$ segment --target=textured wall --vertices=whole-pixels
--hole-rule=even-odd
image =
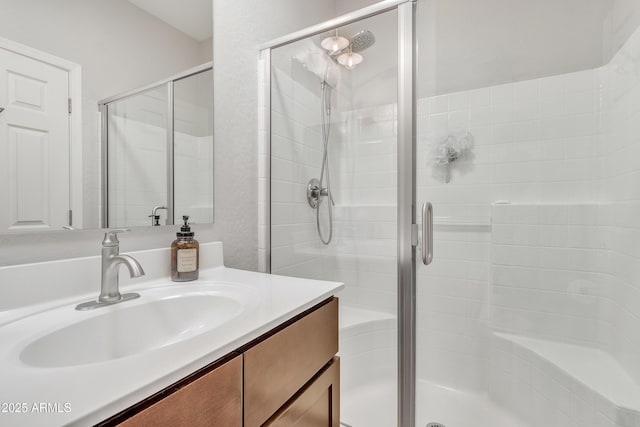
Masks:
[[[228,266],[254,270],[258,268],[258,169],[258,60],[259,56],[258,45],[274,38],[331,18],[335,13],[335,3],[318,0],[301,2],[293,0],[249,1],[234,1],[214,0],[214,118],[216,211],[216,227],[225,247],[225,260]]]

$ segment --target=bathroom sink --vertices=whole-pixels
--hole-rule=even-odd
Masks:
[[[237,287],[226,291],[218,286],[199,285],[184,293],[176,293],[176,285],[141,292],[141,299],[99,309],[83,317],[88,312],[76,312],[73,321],[37,337],[26,344],[20,353],[19,358],[25,364],[37,367],[68,367],[108,361],[140,354],[185,340],[208,331],[218,328],[241,314],[247,307],[247,298],[238,292]]]

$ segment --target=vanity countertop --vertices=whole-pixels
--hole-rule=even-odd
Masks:
[[[75,366],[35,366],[25,363],[21,355],[27,344],[60,326],[57,322],[73,323],[84,316],[96,316],[74,310],[76,304],[96,297],[97,289],[91,294],[85,294],[33,305],[3,313],[0,324],[0,385],[0,424],[13,426],[92,425],[105,419],[157,392],[235,350],[289,319],[301,313],[333,295],[343,287],[341,283],[301,279],[232,269],[219,266],[201,270],[198,281],[170,284],[167,278],[158,278],[145,282],[132,282],[123,287],[123,291],[141,293],[139,299],[92,311],[120,308],[134,302],[143,303],[146,296],[161,288],[171,287],[188,292],[189,287],[205,287],[209,284],[219,283],[230,288],[237,287],[247,298],[248,309],[223,326],[201,333],[194,333],[187,339],[133,355],[100,362],[79,364]],[[100,334],[96,334],[95,341],[107,339]],[[67,352],[75,352],[74,348],[67,348]],[[128,276],[123,269],[120,276]],[[86,346],[96,345],[87,341]],[[38,355],[45,361],[47,356]]]

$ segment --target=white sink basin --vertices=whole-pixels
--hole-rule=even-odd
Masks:
[[[238,287],[213,283],[202,285],[171,285],[142,291],[139,299],[93,310],[89,312],[77,312],[71,307],[65,308],[65,316],[69,315],[71,321],[63,322],[43,335],[34,337],[20,351],[19,358],[25,364],[37,367],[69,367],[107,361],[140,354],[182,341],[222,326],[245,311],[250,300]],[[43,317],[51,313],[41,313]]]

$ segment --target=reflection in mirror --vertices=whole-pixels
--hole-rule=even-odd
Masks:
[[[0,233],[33,230],[60,230],[64,227],[83,228],[96,228],[103,225],[101,200],[102,186],[98,101],[105,98],[166,79],[212,60],[212,2],[197,0],[176,1],[172,0],[28,0],[20,1],[0,0],[0,71],[0,116]],[[35,68],[46,69],[46,64],[67,74],[68,88],[48,86],[56,78],[31,72],[34,67],[21,65],[29,60],[40,62]],[[150,225],[151,207],[145,214],[145,222],[139,225]],[[161,211],[161,225],[167,222],[166,211]],[[67,132],[68,136],[59,137],[60,129]]]
[[[106,176],[108,198],[105,204],[107,210],[103,226],[122,227],[133,224],[137,225],[148,224],[144,219],[145,215],[150,215],[151,210],[149,206],[166,205],[167,185],[167,173],[168,93],[166,84],[129,97],[114,101],[106,106],[107,123],[106,140],[107,155]]]
[[[174,219],[173,223],[179,223],[183,215],[189,215],[193,224],[214,222],[213,197],[214,193],[213,182],[213,70],[209,70],[174,82]]]
[[[79,134],[73,134],[70,128],[71,112],[71,94],[78,91],[78,71],[77,65],[4,39],[0,39],[0,231],[26,231],[58,229],[72,225],[72,200],[70,190],[70,167],[71,143],[79,140]],[[76,204],[76,212],[80,211],[81,205]]]
[[[103,142],[107,161],[103,168],[107,173],[105,179],[107,183],[104,199],[104,227],[124,227],[148,225],[175,224],[177,218],[188,214],[194,223],[213,223],[213,101],[212,72],[210,63],[191,70],[171,80],[120,96],[116,96],[101,102],[101,108],[106,126]]]

